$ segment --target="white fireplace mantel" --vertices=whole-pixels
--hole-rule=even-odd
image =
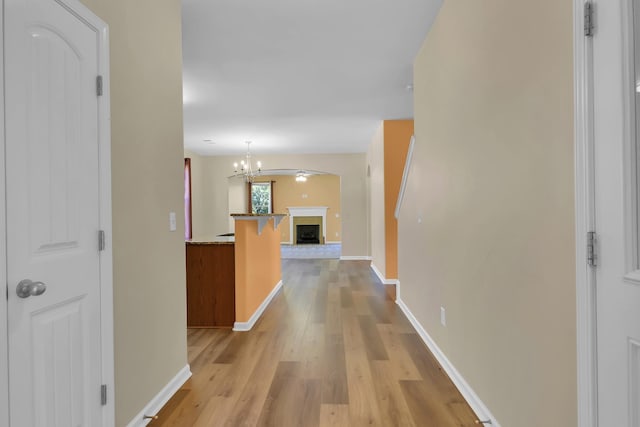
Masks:
[[[298,217],[304,217],[317,216],[322,217],[322,241],[326,241],[326,215],[328,207],[324,206],[318,207],[287,207],[290,217],[289,223],[290,227],[290,240],[293,245],[293,218]]]

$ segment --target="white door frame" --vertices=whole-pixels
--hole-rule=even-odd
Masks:
[[[574,0],[574,100],[575,203],[576,261],[576,322],[577,344],[577,415],[579,427],[597,427],[597,376],[595,275],[593,269],[587,265],[587,232],[595,229],[594,185],[593,95],[592,41],[584,35],[584,0]]]
[[[584,0],[574,0],[574,79],[575,101],[575,145],[576,237],[576,295],[577,327],[577,387],[578,427],[598,427],[598,415],[597,316],[596,281],[595,270],[587,266],[586,259],[587,231],[596,231],[595,216],[594,116],[593,96],[594,92],[593,67],[593,39],[584,36]],[[622,42],[621,50],[629,50],[628,41],[630,28],[629,22],[621,22]],[[634,125],[625,120],[623,132],[625,138],[630,138],[633,132],[630,128]],[[623,80],[628,81],[629,64],[623,64]],[[625,105],[623,111],[628,112],[633,106],[633,98],[623,100],[630,105]],[[619,0],[623,11],[628,9],[630,0]],[[629,220],[625,214],[625,221]]]
[[[115,426],[114,385],[113,295],[112,238],[111,200],[111,160],[109,61],[109,33],[107,24],[99,18],[78,0],[50,0],[56,2],[82,19],[99,34],[98,47],[98,72],[103,78],[103,95],[98,98],[99,177],[100,227],[105,233],[105,250],[100,252],[100,275],[101,287],[100,291],[102,366],[102,382],[107,385],[107,404],[103,407],[102,426]],[[4,121],[5,104],[3,88],[4,84],[4,68],[0,64],[0,142],[2,149],[0,149],[0,225],[0,278],[7,278],[6,253],[7,249],[6,230],[5,164],[4,151],[5,142]],[[8,314],[6,298],[0,297],[0,348],[6,349],[0,353],[0,425],[9,426],[8,375],[8,347],[7,326]],[[0,59],[4,58],[4,33],[0,30]],[[0,8],[0,29],[4,28],[4,0]]]
[[[9,388],[8,375],[8,333],[7,324],[8,318],[7,299],[0,296],[0,347],[5,350],[0,352],[0,425],[5,426],[9,426],[9,411],[8,392]],[[0,151],[0,224],[6,224],[5,189],[5,164],[4,151],[5,142],[4,119],[5,115],[4,106],[4,41],[3,37],[4,31],[4,1],[0,8],[0,40],[0,76],[0,140],[2,149]],[[7,275],[6,264],[6,226],[0,226],[0,278],[6,279]],[[0,285],[0,294],[4,292]]]

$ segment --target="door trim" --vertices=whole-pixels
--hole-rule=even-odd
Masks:
[[[103,409],[103,427],[115,426],[115,383],[114,360],[114,327],[113,304],[112,209],[111,179],[111,129],[110,96],[109,29],[107,24],[96,16],[77,0],[72,1],[84,10],[83,16],[92,18],[90,22],[100,34],[98,48],[98,72],[102,76],[103,86],[103,94],[98,100],[99,148],[99,160],[100,173],[99,177],[100,193],[100,229],[104,231],[105,239],[104,250],[100,252],[101,308],[102,368],[102,383],[107,385],[107,402]]]
[[[3,242],[0,251],[0,278],[4,278],[5,286],[5,290],[0,289],[0,346],[4,350],[0,352],[0,425],[9,426],[9,408],[8,393],[9,389],[8,374],[8,313],[7,300],[1,293],[4,293],[8,286],[6,282],[7,273],[6,266],[6,225],[0,226],[0,242]],[[5,189],[5,163],[4,152],[5,140],[4,119],[5,115],[4,104],[4,41],[3,32],[0,35],[0,73],[0,142],[3,149],[0,152],[0,224],[6,224]],[[0,9],[0,22],[4,28],[4,2],[3,0]]]
[[[579,427],[596,427],[598,418],[597,407],[597,367],[595,271],[587,265],[587,231],[595,231],[593,109],[593,75],[592,40],[584,36],[584,0],[574,0],[574,114],[575,209],[576,255],[576,323],[577,345],[577,415]]]
[[[636,78],[633,74],[635,66],[634,59],[634,21],[633,0],[620,0],[622,17],[621,28],[622,53],[623,113],[623,150],[624,154],[623,163],[623,182],[624,212],[623,217],[625,230],[631,230],[631,233],[625,233],[625,241],[623,242],[625,250],[624,280],[629,283],[640,284],[640,274],[638,258],[638,198],[637,194],[638,184],[635,175],[638,166],[636,157],[637,151],[635,142],[636,136],[636,112],[635,97],[636,89],[633,84]]]
[[[109,33],[107,24],[99,18],[78,0],[54,0],[93,28],[98,35],[98,73],[103,77],[103,95],[98,98],[98,113],[99,173],[100,227],[105,233],[105,249],[100,252],[100,273],[101,287],[100,292],[102,363],[102,383],[107,385],[107,404],[103,406],[102,425],[106,427],[115,425],[114,372],[113,291],[112,233],[111,160],[109,50]],[[4,90],[4,63],[0,68],[0,139],[3,148],[0,152],[0,225],[0,244],[2,248],[0,259],[0,277],[7,278],[6,261],[7,242],[6,235],[5,159],[4,154],[5,139],[4,124],[5,109]],[[0,425],[9,425],[8,377],[8,349],[7,322],[8,318],[7,301],[0,294],[0,347],[7,350],[0,353]],[[4,35],[0,32],[0,59],[4,59]],[[3,22],[4,0],[0,12],[0,22]]]

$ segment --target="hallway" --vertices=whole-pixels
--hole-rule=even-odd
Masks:
[[[189,361],[193,376],[165,406],[151,426],[365,426],[411,426],[426,427],[475,426],[475,415],[432,356],[393,300],[393,288],[383,286],[371,272],[367,261],[309,260],[283,260],[283,287],[250,333],[218,329],[189,329],[188,334]]]

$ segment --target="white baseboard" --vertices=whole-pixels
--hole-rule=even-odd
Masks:
[[[341,260],[349,261],[352,260],[371,260],[371,257],[369,256],[341,256],[340,259]]]
[[[396,302],[413,326],[419,335],[465,399],[474,411],[481,421],[490,420],[491,422],[490,426],[495,427],[500,427],[500,424],[462,376],[437,345],[418,321],[404,302],[398,296]]]
[[[152,419],[144,419],[145,414],[151,416],[156,415],[169,400],[191,376],[190,366],[186,364],[176,375],[135,417],[127,425],[127,427],[139,427],[146,426]]]
[[[280,289],[284,285],[281,279],[275,286],[270,293],[256,310],[249,320],[250,321],[244,322],[234,322],[233,331],[248,331],[252,328]]]
[[[370,266],[374,272],[381,282],[386,285],[396,285],[398,280],[394,279],[386,279],[379,270],[372,262]]]

